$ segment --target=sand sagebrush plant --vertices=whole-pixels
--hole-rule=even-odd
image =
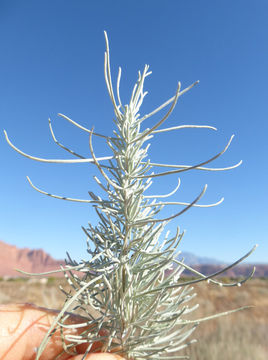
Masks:
[[[149,114],[141,116],[139,112],[145,96],[144,81],[150,75],[149,66],[145,65],[143,72],[139,74],[128,105],[122,105],[119,91],[121,75],[120,67],[115,91],[112,84],[108,38],[105,32],[106,46],[104,72],[108,92],[114,108],[115,126],[112,136],[102,135],[84,127],[64,115],[59,115],[79,128],[89,134],[90,158],[83,157],[57,141],[49,119],[51,134],[55,143],[77,158],[68,160],[43,159],[26,154],[13,145],[5,132],[6,139],[11,147],[24,156],[41,162],[62,163],[91,163],[98,171],[102,179],[94,176],[95,181],[104,193],[104,198],[90,191],[90,199],[76,199],[50,194],[38,188],[27,178],[32,187],[42,193],[55,198],[92,204],[100,220],[96,226],[90,224],[83,229],[87,237],[89,259],[77,262],[68,255],[65,266],[55,271],[62,271],[73,290],[72,294],[65,291],[66,299],[64,305],[45,336],[37,352],[36,359],[39,359],[51,336],[58,330],[64,344],[65,351],[71,354],[75,353],[75,345],[88,342],[86,354],[91,351],[92,345],[98,341],[99,347],[94,346],[94,351],[116,352],[128,359],[160,359],[164,360],[186,358],[174,354],[192,342],[187,340],[200,321],[212,318],[220,314],[201,319],[188,320],[186,315],[199,305],[188,306],[187,302],[194,297],[192,284],[205,280],[224,286],[238,286],[253,275],[254,269],[241,283],[223,284],[213,278],[245,259],[254,249],[233,264],[216,273],[206,276],[189,267],[180,260],[178,246],[183,235],[178,226],[176,234],[169,236],[169,232],[163,232],[169,222],[194,206],[205,207],[218,205],[222,200],[214,204],[202,205],[197,204],[206,191],[206,185],[195,199],[188,203],[164,200],[175,194],[179,187],[180,179],[174,191],[164,195],[147,195],[146,191],[151,185],[154,178],[177,174],[190,170],[219,171],[233,169],[241,164],[223,168],[209,168],[204,166],[222,155],[228,148],[234,136],[232,136],[223,150],[211,158],[195,165],[176,165],[153,163],[148,159],[149,140],[153,139],[154,135],[186,128],[202,128],[216,130],[213,126],[183,125],[166,128],[161,127],[172,112],[180,96],[189,91],[196,83],[182,90],[179,82],[174,96]],[[111,156],[99,157],[94,153],[93,140],[95,136],[103,138],[111,152]],[[169,109],[162,119],[150,128],[144,127],[144,121],[168,106]],[[84,316],[84,323],[68,325],[69,314],[78,312]],[[179,209],[176,213],[166,217],[161,217],[161,210],[168,205],[178,205]],[[196,278],[188,281],[181,281],[180,276],[185,268],[192,271]],[[82,328],[80,335],[73,335],[72,329]]]

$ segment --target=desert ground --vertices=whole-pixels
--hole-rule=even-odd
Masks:
[[[266,360],[268,357],[268,279],[253,279],[239,287],[223,288],[212,284],[202,283],[198,284],[194,287],[194,291],[198,296],[191,302],[200,304],[199,308],[191,314],[193,318],[198,319],[202,317],[248,305],[253,307],[227,316],[201,323],[197,328],[191,337],[199,340],[184,351],[177,355],[188,354],[191,360]],[[67,289],[64,279],[57,279],[51,278],[38,280],[36,279],[0,279],[0,303],[15,303],[28,302],[45,307],[59,309],[64,301],[64,296],[58,288],[59,285],[63,285]]]

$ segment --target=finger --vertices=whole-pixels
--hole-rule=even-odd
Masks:
[[[29,304],[15,304],[11,305],[0,305],[0,360],[30,360],[35,358],[37,349],[58,312],[42,308]],[[51,338],[40,359],[52,360],[63,351],[61,336],[56,332]],[[60,357],[59,360],[64,360],[70,358],[70,355],[65,354]],[[72,317],[69,322],[79,322],[79,318]]]
[[[93,353],[87,356],[85,360],[125,360],[120,356],[115,354],[103,353],[97,353],[93,354]],[[68,360],[82,360],[83,356],[84,355],[78,355],[74,357]]]

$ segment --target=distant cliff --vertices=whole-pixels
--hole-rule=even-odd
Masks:
[[[65,265],[64,260],[56,260],[54,259],[42,249],[37,249],[19,248],[13,245],[10,245],[0,240],[0,277],[6,276],[17,277],[22,275],[13,269],[19,269],[28,272],[37,273],[51,271],[56,269],[60,269],[60,265]],[[192,266],[198,271],[206,275],[212,274],[222,269],[225,265],[223,265],[217,260],[206,258],[198,257],[190,253],[184,253],[180,254],[185,258],[185,263]],[[231,269],[220,275],[237,278],[241,276],[244,277],[249,274],[252,269],[253,265],[243,264]],[[257,264],[256,267],[255,277],[268,277],[268,264]],[[187,275],[188,276],[192,275],[189,271],[185,270],[183,276]],[[61,272],[56,274],[51,276],[62,276]]]
[[[33,272],[33,273],[50,271],[52,270],[59,269],[60,264],[66,264],[62,259],[62,261],[54,259],[42,249],[38,249],[34,250],[26,248],[19,248],[13,245],[10,245],[0,240],[0,277],[7,276],[23,276],[13,269],[19,269],[28,272]]]

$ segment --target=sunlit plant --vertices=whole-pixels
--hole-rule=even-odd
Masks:
[[[166,128],[161,127],[174,109],[179,97],[189,91],[197,82],[182,90],[179,82],[174,96],[148,114],[141,116],[139,112],[145,96],[144,87],[145,78],[150,75],[149,66],[145,65],[143,72],[139,74],[128,105],[123,105],[119,93],[121,74],[121,67],[119,69],[116,86],[116,97],[112,83],[108,39],[105,31],[106,48],[104,67],[105,80],[114,110],[116,127],[111,136],[102,135],[77,123],[63,114],[58,115],[89,134],[89,143],[91,159],[80,155],[58,142],[54,134],[51,121],[49,123],[51,134],[56,144],[79,159],[66,160],[44,159],[26,154],[13,145],[5,132],[6,139],[10,146],[25,157],[41,162],[54,163],[90,163],[95,166],[103,180],[94,175],[95,181],[105,194],[103,198],[90,191],[90,199],[76,199],[51,194],[38,188],[26,177],[33,188],[43,194],[59,199],[92,204],[98,216],[99,222],[95,227],[91,223],[83,229],[87,237],[89,259],[76,262],[67,253],[66,265],[55,272],[62,271],[74,291],[65,293],[66,301],[56,317],[37,351],[36,360],[39,359],[50,338],[58,330],[67,353],[74,354],[76,345],[83,343],[89,344],[84,357],[91,351],[113,352],[121,355],[128,359],[176,359],[188,357],[177,355],[179,351],[195,340],[186,340],[201,321],[207,320],[236,310],[190,321],[187,315],[199,305],[187,306],[187,302],[194,297],[192,284],[206,280],[221,286],[239,286],[253,275],[254,269],[244,281],[227,284],[223,284],[214,278],[244,260],[255,248],[233,264],[216,273],[206,276],[190,267],[180,260],[178,247],[183,234],[178,227],[173,237],[163,231],[168,223],[193,207],[207,207],[219,205],[223,199],[213,204],[202,205],[198,203],[206,190],[206,184],[197,197],[189,203],[164,200],[173,196],[180,187],[180,178],[174,190],[167,194],[155,195],[148,195],[146,191],[152,184],[153,179],[192,170],[215,171],[229,170],[238,167],[240,163],[226,168],[210,168],[204,166],[221,156],[228,148],[234,136],[232,136],[223,150],[211,158],[193,166],[152,163],[148,157],[149,142],[155,135],[187,128],[195,128],[217,130],[213,127],[205,125],[182,125]],[[111,152],[111,156],[100,157],[95,154],[92,141],[95,136],[103,138]],[[144,128],[144,121],[169,105],[167,113],[150,128]],[[161,210],[168,205],[184,206],[177,212],[167,217],[161,217]],[[70,324],[68,320],[71,314],[80,313],[85,318],[81,324]],[[179,280],[184,269],[190,270],[196,276],[194,280],[185,281]],[[78,336],[73,334],[72,330],[82,329]]]

